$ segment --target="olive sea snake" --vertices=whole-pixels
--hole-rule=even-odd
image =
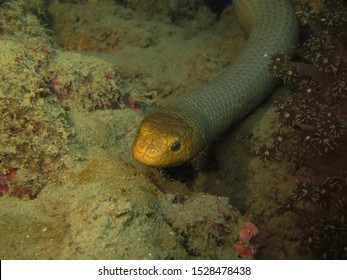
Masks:
[[[233,3],[238,21],[249,36],[245,47],[232,64],[225,68],[218,77],[206,85],[200,88],[169,101],[161,105],[143,119],[132,146],[132,155],[138,161],[149,166],[164,167],[179,165],[190,160],[236,121],[241,119],[257,107],[260,103],[276,86],[277,80],[268,73],[268,65],[271,55],[279,52],[286,53],[288,49],[296,44],[298,39],[298,27],[297,20],[290,2],[286,0],[234,0]]]

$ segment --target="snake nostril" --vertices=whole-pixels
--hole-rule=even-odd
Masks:
[[[138,147],[141,148],[145,148],[146,147],[146,143],[143,141],[138,141],[137,144]]]
[[[172,144],[171,148],[171,152],[172,150],[174,152],[179,150],[181,146],[181,144],[179,140],[177,140]]]

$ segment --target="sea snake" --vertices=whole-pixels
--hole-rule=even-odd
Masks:
[[[241,26],[248,35],[248,39],[245,47],[232,64],[226,67],[219,76],[206,85],[200,88],[176,98],[165,102],[146,116],[141,123],[131,148],[133,157],[139,162],[149,166],[158,167],[167,167],[180,165],[189,161],[198,153],[235,122],[243,118],[258,106],[263,99],[270,93],[277,84],[277,80],[268,73],[268,65],[271,55],[278,53],[287,53],[289,48],[296,45],[298,38],[298,27],[297,20],[291,5],[288,0],[234,0],[233,3],[237,18]]]

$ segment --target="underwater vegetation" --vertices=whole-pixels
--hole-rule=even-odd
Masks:
[[[347,88],[347,8],[342,1],[320,1],[319,8],[314,9],[308,5],[296,3],[297,13],[302,25],[302,43],[292,51],[295,58],[291,60],[282,54],[277,54],[273,56],[269,66],[269,72],[280,78],[289,88],[289,93],[279,98],[276,103],[277,123],[277,130],[273,132],[271,145],[263,144],[257,152],[258,157],[266,162],[281,161],[288,161],[293,172],[297,175],[296,186],[293,194],[284,201],[279,201],[280,207],[278,214],[290,212],[296,215],[300,234],[298,253],[307,256],[317,259],[347,259],[347,253],[347,204]]]

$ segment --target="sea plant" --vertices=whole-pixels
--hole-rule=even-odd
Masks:
[[[346,204],[347,196],[347,56],[347,13],[346,5],[341,1],[328,0],[324,1],[315,1],[315,5],[303,4],[302,0],[295,3],[297,14],[302,26],[301,37],[301,44],[293,49],[291,58],[279,53],[273,56],[269,65],[269,72],[278,77],[290,88],[288,94],[279,97],[275,103],[277,118],[277,130],[272,133],[272,141],[271,145],[263,144],[259,149],[257,155],[265,162],[281,160],[288,161],[292,170],[297,176],[296,185],[292,195],[286,200],[280,202],[280,208],[278,213],[291,212],[296,216],[301,236],[297,253],[319,259],[345,259],[347,255],[346,245],[347,241],[347,208]]]

